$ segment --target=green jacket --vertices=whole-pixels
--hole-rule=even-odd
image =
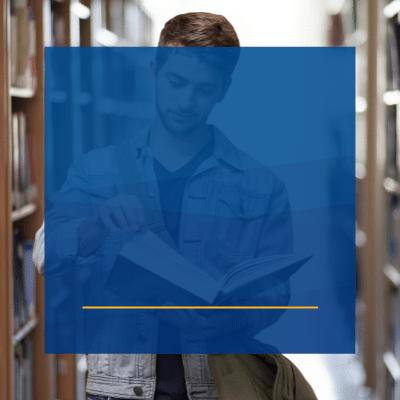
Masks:
[[[315,393],[300,371],[291,361],[281,354],[209,354],[208,358],[219,400],[317,400]]]

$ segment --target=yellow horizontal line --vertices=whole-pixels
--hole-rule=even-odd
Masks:
[[[318,309],[318,306],[83,306],[82,309]]]

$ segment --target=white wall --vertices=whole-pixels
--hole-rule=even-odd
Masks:
[[[242,46],[322,46],[326,44],[327,24],[326,12],[328,8],[327,1],[315,0],[248,0],[244,1],[226,0],[142,0],[142,4],[147,10],[154,22],[153,45],[156,46],[160,32],[166,21],[178,14],[196,11],[203,11],[225,15],[236,29]]]

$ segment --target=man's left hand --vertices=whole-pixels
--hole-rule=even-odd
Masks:
[[[179,328],[192,335],[203,339],[218,336],[226,335],[246,330],[248,326],[248,318],[242,310],[231,310],[227,309],[223,310],[218,310],[212,309],[206,310],[202,309],[198,310],[194,309],[171,309],[169,310],[160,310],[155,314],[159,317],[173,324]],[[164,303],[169,306],[174,306],[173,302]]]

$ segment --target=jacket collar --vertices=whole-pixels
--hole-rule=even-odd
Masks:
[[[214,139],[214,149],[213,156],[217,159],[221,160],[232,167],[239,170],[243,170],[243,166],[240,160],[238,150],[234,144],[215,126],[211,124],[207,125],[212,131]],[[150,131],[151,124],[148,124],[131,140],[132,148],[138,159],[145,149],[148,148],[148,139]]]
[[[238,149],[236,147],[218,128],[213,125],[209,125],[213,129],[214,137],[214,144],[215,142],[214,151],[214,155],[216,158],[221,160],[233,167],[240,170],[243,170],[243,166],[240,160]]]

